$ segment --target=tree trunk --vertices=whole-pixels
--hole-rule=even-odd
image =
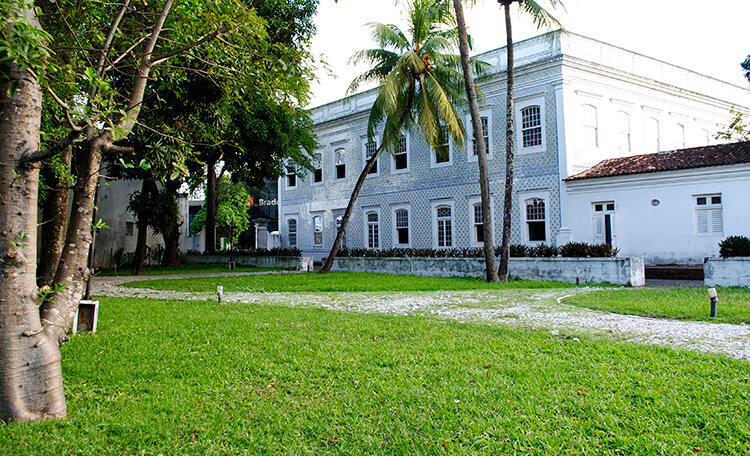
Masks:
[[[58,176],[53,172],[47,172],[43,170],[45,181],[50,188],[42,207],[41,242],[41,248],[39,254],[39,264],[37,274],[37,283],[38,287],[51,286],[64,247],[68,216],[68,205],[70,190],[70,182]],[[64,150],[61,155],[61,162],[70,169],[72,152],[70,147]]]
[[[9,85],[4,83],[0,88],[0,180],[0,421],[37,420],[47,417],[66,417],[66,412],[59,349],[55,339],[44,332],[38,307],[39,299],[36,283],[37,198],[38,190],[39,164],[26,162],[27,154],[38,152],[42,97],[41,88],[34,78],[14,64],[6,62],[5,66],[10,72],[10,77],[19,83],[12,96],[7,96]],[[25,12],[33,24],[38,26],[33,10],[29,9]]]
[[[206,210],[206,221],[205,225],[206,235],[206,240],[205,251],[212,253],[216,251],[216,213],[217,209],[216,198],[216,160],[208,161],[207,168]]]
[[[352,213],[359,194],[368,175],[384,148],[383,143],[367,162],[358,179],[353,190],[347,207],[343,216],[341,225],[337,233],[337,235],[325,264],[320,270],[318,274],[325,274],[329,273],[341,244],[349,220]]]
[[[505,3],[504,8],[506,28],[507,50],[507,71],[506,136],[506,168],[504,201],[503,224],[500,262],[498,274],[502,282],[508,282],[509,272],[510,244],[513,203],[514,157],[514,141],[515,137],[514,118],[514,53],[511,24],[510,5]]]
[[[142,275],[145,261],[147,246],[147,238],[150,220],[148,210],[145,213],[137,214],[137,224],[138,230],[136,248],[134,255],[131,271],[131,275]],[[151,179],[145,179],[142,184],[141,194],[146,202],[158,197],[158,189],[155,182]]]
[[[494,238],[487,156],[487,145],[484,140],[481,118],[469,52],[468,39],[461,0],[453,0],[458,27],[461,60],[468,103],[473,127],[474,137],[477,147],[481,201],[483,220],[484,248],[486,279],[489,283],[499,281],[496,268]]]

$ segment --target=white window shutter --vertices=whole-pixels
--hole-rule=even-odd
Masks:
[[[696,226],[697,234],[709,234],[709,211],[705,210],[696,210],[696,218],[697,224]]]
[[[593,241],[595,244],[604,243],[605,230],[604,217],[603,215],[595,215],[593,219],[594,225],[594,232]]]
[[[710,229],[712,234],[723,234],[723,224],[722,209],[713,209],[710,211],[711,217],[711,225]]]

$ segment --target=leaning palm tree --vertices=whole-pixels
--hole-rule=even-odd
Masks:
[[[436,146],[446,130],[456,141],[463,141],[463,126],[455,106],[463,100],[462,77],[459,55],[453,53],[457,47],[457,33],[455,29],[455,20],[447,4],[430,0],[412,0],[407,2],[408,26],[408,35],[393,24],[371,23],[372,36],[379,48],[359,51],[349,60],[354,63],[370,63],[372,68],[356,78],[349,87],[349,94],[365,83],[379,82],[378,95],[370,111],[368,122],[368,141],[375,142],[376,132],[382,128],[382,137],[380,145],[368,160],[355,185],[332,248],[320,273],[328,273],[332,266],[360,191],[368,174],[383,151],[393,152],[400,143],[404,130],[413,127],[418,128],[432,147]],[[476,71],[481,71],[480,64],[475,63]]]
[[[510,242],[513,199],[514,161],[515,134],[514,119],[515,104],[513,95],[514,91],[514,48],[513,43],[510,10],[512,3],[517,2],[522,12],[530,17],[537,28],[549,29],[560,26],[560,22],[555,18],[535,0],[497,0],[503,6],[506,26],[507,54],[506,130],[506,169],[504,198],[502,239],[500,261],[498,273],[501,281],[507,282],[509,273]],[[546,0],[552,8],[564,6],[562,0]]]

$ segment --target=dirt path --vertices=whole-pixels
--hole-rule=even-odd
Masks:
[[[543,330],[572,337],[591,335],[629,342],[658,345],[719,354],[750,360],[750,325],[737,325],[656,319],[608,313],[566,305],[563,300],[568,295],[591,292],[591,288],[570,289],[475,291],[449,291],[418,293],[226,293],[223,300],[231,302],[317,307],[343,311],[372,312],[396,315],[427,315],[459,321],[492,323]],[[187,300],[217,300],[216,293],[173,292],[141,288],[127,288],[117,286],[126,281],[171,278],[197,277],[197,274],[184,276],[132,277],[96,277],[93,292],[97,296]],[[200,276],[239,275],[228,273],[215,273]]]

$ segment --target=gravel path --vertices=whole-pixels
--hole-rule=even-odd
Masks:
[[[750,325],[737,325],[655,319],[594,311],[564,304],[564,297],[589,292],[594,288],[539,290],[462,291],[411,293],[225,293],[224,301],[245,303],[316,307],[345,311],[372,312],[396,315],[428,315],[464,322],[483,322],[546,330],[553,334],[562,334],[572,337],[584,335],[612,338],[622,341],[657,345],[725,355],[740,359],[750,360]],[[148,289],[118,287],[122,283],[135,280],[196,277],[197,275],[150,277],[98,277],[94,279],[93,292],[96,296],[189,300],[216,300],[216,293],[174,292]],[[236,273],[200,274],[201,276],[241,275]],[[249,275],[258,273],[240,273]]]

